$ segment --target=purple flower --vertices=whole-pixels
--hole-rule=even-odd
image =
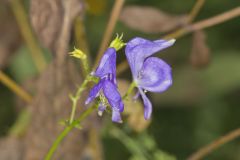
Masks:
[[[143,100],[144,106],[144,115],[145,119],[149,119],[151,117],[152,109],[152,105],[150,101],[145,94],[146,91],[156,92],[160,93],[168,89],[168,87],[172,85],[172,81],[171,68],[167,63],[160,59],[155,57],[148,57],[157,52],[169,47],[174,44],[175,40],[166,41],[162,40],[150,41],[142,38],[136,37],[128,42],[125,49],[126,56],[132,72],[134,81],[136,85]]]
[[[116,49],[114,48],[108,48],[104,54],[101,60],[99,65],[93,75],[99,77],[100,79],[98,83],[91,89],[88,97],[85,103],[86,104],[90,103],[92,101],[97,97],[100,96],[101,104],[100,102],[99,110],[100,116],[108,104],[111,106],[112,110],[112,121],[117,122],[122,122],[120,112],[123,112],[124,108],[124,106],[120,95],[117,89],[116,76]]]

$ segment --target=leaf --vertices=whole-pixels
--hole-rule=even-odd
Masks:
[[[195,31],[193,35],[193,41],[192,48],[190,56],[190,61],[193,66],[198,68],[201,67],[205,67],[209,64],[210,58],[210,52],[208,47],[206,43],[206,37],[205,33],[201,30],[197,31]]]
[[[157,9],[152,7],[132,6],[126,6],[128,7],[124,7],[122,12],[120,15],[120,19],[124,24],[130,28],[147,33],[155,33],[168,32],[174,29],[187,23],[187,16],[183,15],[177,16],[169,14]]]
[[[25,47],[27,46],[21,46],[23,47],[19,48],[12,58],[12,60],[10,64],[9,65],[10,70],[14,77],[18,82],[23,82],[31,77],[32,77],[36,76],[38,72],[32,60],[32,58],[30,55],[29,50]]]
[[[151,122],[150,120],[145,120],[144,117],[144,108],[142,103],[139,99],[135,101],[131,98],[134,97],[134,94],[130,94],[128,100],[125,100],[124,104],[125,106],[124,111],[123,113],[127,115],[128,115],[128,122],[129,126],[137,132],[140,132],[144,130],[148,127]],[[122,96],[123,95],[125,94],[127,90],[130,85],[131,84],[127,81],[125,80],[118,80],[119,90]]]

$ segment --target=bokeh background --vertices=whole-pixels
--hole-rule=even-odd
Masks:
[[[197,150],[223,135],[235,129],[239,128],[240,124],[240,44],[240,18],[237,17],[223,23],[177,38],[174,46],[155,55],[165,60],[172,66],[173,76],[173,86],[167,91],[161,94],[147,93],[153,104],[153,113],[151,122],[145,122],[139,117],[143,116],[140,103],[127,103],[128,109],[124,124],[111,124],[109,115],[104,115],[102,127],[98,133],[101,137],[104,159],[109,160],[120,160],[124,159],[139,160],[149,159],[164,160],[185,159]],[[186,15],[188,15],[197,0],[186,0],[182,2],[174,0],[150,0],[146,1],[140,0],[126,0],[123,9],[126,15],[120,15],[120,19],[117,23],[114,33],[123,33],[123,40],[127,41],[136,36],[154,40],[164,36],[185,24]],[[33,87],[32,80],[39,75],[25,43],[22,38],[17,23],[7,1],[0,1],[0,63],[1,70],[27,89]],[[85,35],[92,61],[94,61],[108,21],[114,1],[110,0],[86,0],[87,8],[83,20],[85,28]],[[5,138],[16,121],[17,117],[26,104],[20,100],[6,86],[0,83],[0,135]],[[234,0],[207,0],[204,4],[193,23],[219,14],[240,6],[240,1]],[[240,160],[240,139],[238,138],[222,146],[202,159],[208,160]],[[119,77],[124,93],[127,84],[131,81],[131,74],[128,68]],[[152,21],[143,16],[147,9],[161,12],[160,17],[156,16]],[[153,23],[150,29],[142,27],[140,23],[138,28],[130,26],[127,22],[135,21],[149,23]],[[44,52],[46,58],[50,63],[54,58],[46,48]],[[21,1],[30,17],[29,0]],[[120,63],[125,59],[124,50],[120,50],[118,62]],[[69,50],[75,45],[75,41],[72,37]],[[159,24],[153,22],[159,19],[165,20]],[[134,7],[140,8],[141,12],[134,11]],[[166,29],[161,29],[162,25],[166,25]]]

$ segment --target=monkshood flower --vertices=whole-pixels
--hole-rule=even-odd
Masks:
[[[122,42],[121,37],[116,36],[118,37],[111,43],[109,48],[107,49],[102,58],[95,72],[91,73],[100,79],[98,83],[91,89],[88,97],[85,103],[86,104],[90,103],[92,101],[98,96],[100,100],[100,104],[98,108],[99,114],[100,115],[102,115],[102,112],[108,107],[106,106],[111,106],[112,112],[112,121],[121,123],[122,121],[121,117],[120,112],[123,112],[124,108],[124,105],[122,101],[120,93],[119,93],[117,88],[116,73],[116,51],[123,47],[125,44]]]
[[[149,119],[151,117],[152,109],[152,105],[150,101],[145,94],[146,91],[156,92],[161,93],[168,89],[168,87],[172,85],[172,81],[171,68],[167,63],[160,59],[155,57],[149,57],[157,52],[169,47],[173,45],[175,41],[174,39],[169,41],[163,40],[150,41],[142,38],[137,37],[129,41],[126,46],[125,51],[126,56],[133,76],[134,82],[139,91],[138,94],[142,97],[144,105],[144,115],[145,119]]]

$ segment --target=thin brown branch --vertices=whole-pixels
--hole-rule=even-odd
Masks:
[[[214,151],[218,148],[227,143],[239,137],[240,137],[240,128],[238,128],[225,135],[216,140],[209,144],[201,148],[190,156],[187,160],[199,160],[201,159],[210,153]]]
[[[203,5],[205,2],[205,0],[197,0],[189,15],[188,19],[188,23],[191,23],[196,17],[203,6]]]
[[[107,47],[109,43],[114,29],[118,18],[121,10],[123,6],[125,0],[115,0],[115,3],[111,12],[111,16],[109,20],[104,34],[103,39],[98,52],[97,57],[94,64],[94,68],[96,68],[97,65],[104,52],[104,51]]]
[[[21,98],[28,103],[29,103],[33,100],[32,99],[31,95],[27,93],[24,89],[15,82],[3,72],[1,70],[0,72],[0,82],[1,82],[6,86],[17,95]]]
[[[194,23],[194,24],[189,26],[190,31],[194,31],[210,27],[224,22],[234,18],[240,16],[240,7],[237,7],[233,9],[224,13],[218,15],[208,19],[200,21],[201,22]]]
[[[169,39],[174,38],[176,39],[186,35],[187,34],[197,30],[199,30],[214,26],[215,25],[219,24],[234,18],[240,16],[240,7],[237,7],[231,10],[213,17],[209,18],[205,20],[200,21],[188,26],[186,26],[175,31],[163,37],[163,39]],[[124,72],[128,67],[126,60],[122,62],[117,66],[117,70],[120,68],[119,72],[118,70],[118,75]]]

